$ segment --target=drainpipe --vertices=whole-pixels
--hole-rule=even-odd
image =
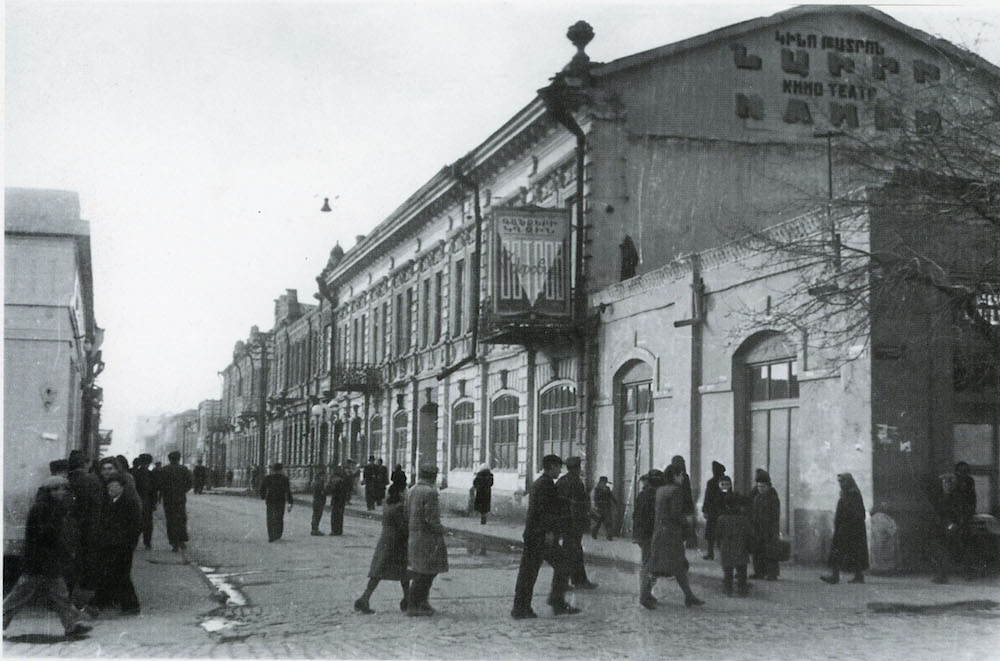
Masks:
[[[575,246],[576,262],[574,266],[575,277],[574,316],[578,328],[581,332],[586,333],[586,316],[587,294],[584,247],[585,215],[584,182],[586,142],[586,135],[574,116],[568,102],[574,97],[573,91],[568,89],[561,76],[557,76],[553,84],[539,91],[548,113],[576,137],[576,229]],[[593,482],[594,435],[587,425],[586,420],[590,399],[585,378],[589,343],[580,340],[577,347],[577,381],[581,394],[578,400],[578,428],[584,439],[586,458],[586,473],[588,484]]]
[[[452,175],[461,185],[472,192],[474,204],[474,219],[476,227],[475,238],[475,249],[472,256],[469,298],[470,302],[471,346],[468,354],[456,363],[442,370],[436,377],[439,381],[465,366],[477,360],[479,322],[480,314],[481,278],[482,226],[482,222],[479,183],[464,172],[461,166],[464,163],[460,160],[451,166]]]

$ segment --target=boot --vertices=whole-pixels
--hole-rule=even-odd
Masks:
[[[369,607],[368,598],[362,597],[355,601],[353,606],[355,611],[364,614],[371,614],[376,612]]]
[[[745,597],[749,595],[749,590],[746,569],[744,566],[742,569],[737,571],[737,587],[736,592],[739,597]]]
[[[724,591],[727,596],[732,597],[734,593],[733,588],[733,578],[731,570],[727,568],[724,575],[723,585]]]
[[[850,583],[861,584],[865,582],[863,572],[856,572],[854,578],[849,581]]]

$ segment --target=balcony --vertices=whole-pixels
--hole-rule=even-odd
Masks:
[[[331,373],[331,387],[332,391],[350,392],[373,393],[384,387],[385,381],[383,370],[379,367],[364,363],[343,362],[334,364]]]
[[[480,322],[479,341],[487,344],[528,345],[539,347],[554,347],[572,345],[578,342],[584,329],[569,316],[545,314],[539,314],[531,311],[518,314],[497,314],[489,307],[488,300],[481,313]]]

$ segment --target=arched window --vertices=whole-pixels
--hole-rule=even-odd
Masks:
[[[635,276],[639,260],[638,254],[633,242],[629,236],[626,236],[620,246],[621,253],[620,260],[620,280],[623,281]]]
[[[451,443],[452,453],[451,468],[473,468],[474,405],[470,402],[463,402],[455,405],[453,409]]]
[[[371,418],[369,424],[370,446],[369,454],[373,455],[377,458],[383,457],[383,439],[382,418],[379,414]]]
[[[517,452],[519,409],[519,402],[517,397],[512,395],[506,395],[500,397],[493,402],[492,407],[490,438],[491,442],[490,453],[490,463],[493,468],[503,470],[512,470],[517,468]]]
[[[541,457],[553,453],[565,459],[572,454],[572,446],[576,439],[577,402],[575,388],[569,385],[562,385],[548,389],[539,396],[539,456],[536,465],[541,467]]]
[[[398,411],[393,418],[393,466],[399,464],[405,468],[407,464],[406,460],[407,450],[408,426],[408,416],[406,411]]]

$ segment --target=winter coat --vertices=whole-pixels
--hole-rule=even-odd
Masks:
[[[101,521],[101,531],[99,547],[103,549],[131,549],[135,547],[141,530],[141,510],[136,504],[126,493],[122,493],[116,501],[112,501],[110,497],[105,500]]]
[[[403,500],[397,503],[386,504],[383,509],[382,530],[373,555],[368,575],[371,578],[399,581],[407,579],[408,531],[406,504]]]
[[[81,543],[84,547],[93,548],[96,544],[99,536],[101,511],[103,506],[104,496],[104,489],[100,479],[97,475],[85,471],[80,468],[69,471],[68,477],[74,496],[74,505],[71,511],[71,516],[76,519]]]
[[[682,512],[686,515],[693,515],[695,512],[691,485],[689,476],[685,473],[682,478],[682,481],[679,487],[682,493]]]
[[[615,504],[616,500],[609,486],[598,484],[594,488],[592,495],[593,504],[595,508],[600,509],[608,508]]]
[[[474,505],[475,511],[484,514],[491,512],[491,491],[494,481],[493,474],[488,470],[478,472],[473,482],[473,486],[475,490]]]
[[[865,518],[866,514],[861,494],[856,491],[847,491],[842,493],[837,505],[834,524],[834,532],[828,562],[830,567],[849,572],[858,572],[869,568],[869,561]]]
[[[270,504],[277,504],[292,503],[293,499],[290,488],[290,482],[288,477],[282,473],[271,473],[264,479],[261,490],[261,498]]]
[[[682,486],[671,484],[657,488],[655,499],[655,520],[650,549],[651,553],[650,569],[655,575],[672,576],[684,574],[689,566],[685,556],[685,544],[688,522],[684,510],[685,493]]]
[[[327,483],[327,493],[332,496],[332,501],[338,503],[345,503],[349,500],[353,485],[347,473],[343,468],[338,466],[334,468]]]
[[[579,533],[588,531],[590,524],[590,505],[586,488],[579,474],[571,470],[559,478],[555,484],[562,511],[562,517],[571,528],[563,532],[574,532]]]
[[[193,483],[191,472],[188,468],[179,464],[169,464],[160,468],[156,477],[157,487],[165,506],[170,505],[184,504],[186,500],[186,492],[192,489]]]
[[[545,537],[547,533],[560,534],[562,523],[559,499],[554,479],[543,473],[540,477],[535,480],[531,487],[523,537],[525,545],[531,545],[537,548],[543,547],[545,543]]]
[[[780,500],[777,492],[771,485],[761,489],[756,486],[752,493],[751,516],[751,522],[753,534],[752,551],[758,553],[765,545],[778,542],[780,538]]]
[[[707,481],[703,503],[702,511],[706,519],[713,519],[719,516],[722,510],[722,492],[719,487],[720,478],[725,474],[725,466],[718,462],[712,461],[713,477]]]
[[[156,492],[152,476],[149,470],[144,467],[136,467],[130,471],[138,494],[144,509],[148,507],[155,510],[155,498]]]
[[[739,501],[742,497],[732,494],[728,494],[729,506],[720,501],[721,512],[716,520],[716,538],[720,547],[720,562],[722,567],[735,567],[748,564],[753,534],[750,516],[742,507]]]
[[[443,573],[448,571],[447,551],[444,538],[444,530],[440,521],[439,498],[435,485],[420,482],[410,489],[407,501],[407,514],[409,534],[408,545],[408,569],[412,572],[429,575]]]
[[[635,508],[632,515],[633,527],[632,531],[633,541],[641,546],[649,543],[653,536],[655,525],[656,495],[657,489],[647,485],[642,490],[636,500]]]
[[[62,574],[72,557],[64,536],[63,530],[68,513],[68,508],[49,499],[40,490],[29,510],[26,522],[23,556],[23,573],[36,576],[57,576]]]

